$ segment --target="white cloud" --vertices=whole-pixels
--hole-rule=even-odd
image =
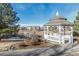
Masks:
[[[23,27],[28,26],[43,26],[45,24],[20,24],[21,27],[25,26]]]
[[[25,5],[20,5],[17,7],[21,10],[26,10],[26,9]]]
[[[18,8],[21,10],[25,10],[29,9],[32,5],[33,4],[24,3],[22,4],[18,4]]]
[[[46,9],[46,6],[43,3],[35,4],[33,6],[34,6],[34,8],[32,8],[32,11],[33,13],[37,13],[37,11],[41,11],[40,13],[43,13],[45,10]],[[38,13],[39,13],[39,12]]]
[[[47,7],[43,4],[40,4],[38,8],[39,10],[43,10]]]
[[[77,10],[74,11],[70,13],[66,16],[68,19],[68,21],[73,22],[74,22],[74,21],[76,18]]]

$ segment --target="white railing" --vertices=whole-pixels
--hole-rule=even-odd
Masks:
[[[69,35],[44,35],[45,39],[51,41],[53,41],[61,43],[61,41],[64,45],[65,41],[66,39],[67,41],[68,39],[69,43],[73,43],[73,36]]]
[[[45,39],[52,41],[59,41],[60,37],[60,35],[53,35],[55,36],[49,35],[44,35]]]

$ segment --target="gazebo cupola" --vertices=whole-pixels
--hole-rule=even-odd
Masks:
[[[44,37],[45,39],[54,43],[63,44],[69,43],[73,43],[73,24],[71,22],[67,21],[67,18],[60,16],[58,11],[57,10],[55,17],[49,21],[47,21],[49,22],[44,25]]]

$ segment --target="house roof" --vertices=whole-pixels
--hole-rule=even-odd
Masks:
[[[49,21],[48,20],[48,24],[47,22],[44,26],[55,25],[71,25],[72,26],[74,24],[66,20],[68,19],[64,17],[58,15],[59,16],[55,16],[54,18]]]

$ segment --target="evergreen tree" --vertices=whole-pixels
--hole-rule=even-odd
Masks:
[[[76,20],[74,22],[74,30],[75,32],[79,32],[79,12],[77,12]]]
[[[79,12],[77,12],[76,20],[79,20]]]
[[[7,36],[15,34],[18,30],[19,25],[15,24],[19,21],[19,17],[17,17],[17,14],[13,9],[10,3],[0,3],[0,39],[6,36],[7,38]]]

